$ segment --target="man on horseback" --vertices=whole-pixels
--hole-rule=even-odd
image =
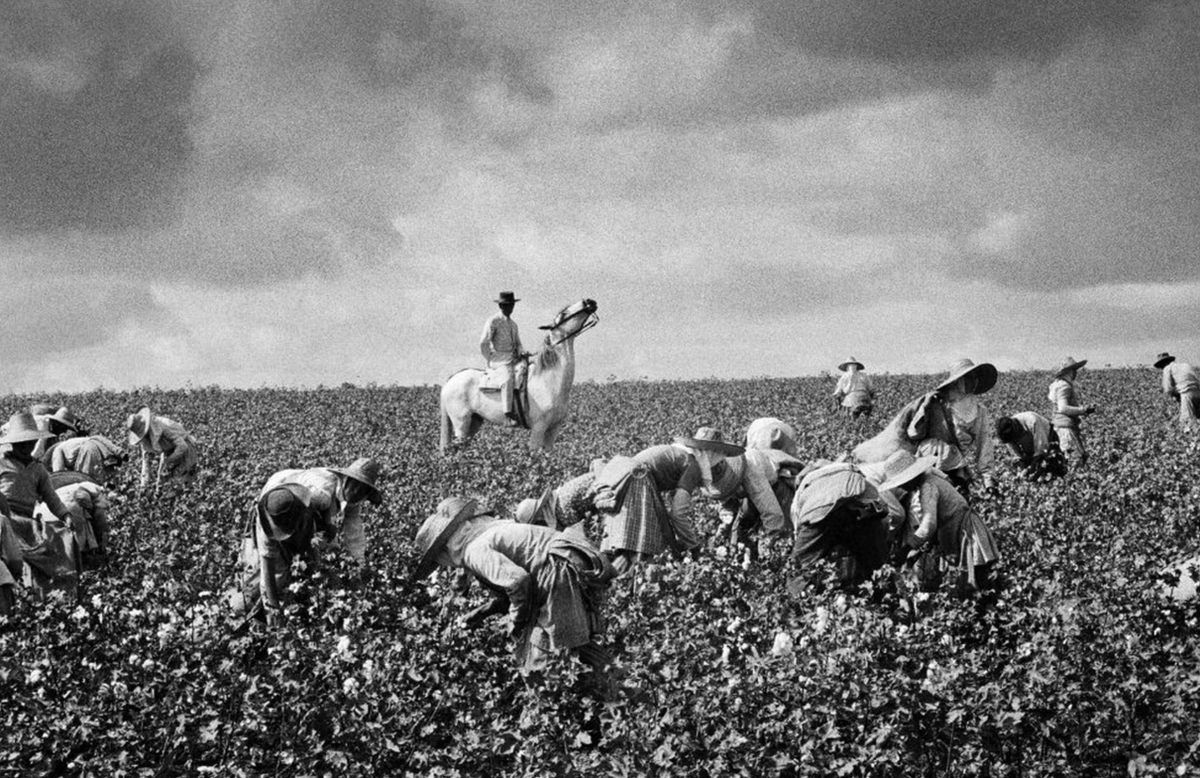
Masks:
[[[488,363],[489,369],[494,369],[503,382],[500,386],[501,400],[505,414],[513,425],[519,424],[519,418],[514,405],[514,393],[521,390],[525,375],[525,353],[522,347],[517,326],[511,315],[517,301],[512,291],[503,291],[495,301],[499,306],[499,312],[490,317],[485,324],[480,342],[481,353]]]

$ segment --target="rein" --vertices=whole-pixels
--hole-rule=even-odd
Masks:
[[[587,330],[592,328],[598,324],[599,320],[598,313],[594,310],[589,313],[586,309],[581,309],[566,317],[551,327],[557,329],[572,319],[582,315],[588,317],[584,324],[573,332],[558,339],[550,343],[550,347],[554,347],[569,339],[578,335]]]

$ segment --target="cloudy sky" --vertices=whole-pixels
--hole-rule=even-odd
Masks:
[[[0,392],[197,385],[439,384],[457,367],[479,364],[477,337],[500,289],[521,296],[515,315],[529,342],[556,309],[586,296],[598,300],[602,322],[577,344],[580,379],[814,375],[853,354],[875,371],[940,372],[961,355],[1009,369],[1051,367],[1068,354],[1100,364],[1145,364],[1163,349],[1200,361],[1200,3],[1115,0],[719,0],[552,2],[548,0],[310,0],[243,2],[11,0],[0,5],[0,272]]]

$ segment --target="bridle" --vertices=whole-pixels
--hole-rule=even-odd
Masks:
[[[576,336],[587,330],[592,328],[598,324],[599,318],[596,308],[586,306],[556,321],[556,323],[545,327],[545,329],[554,330],[559,328],[571,320],[581,316],[587,317],[583,324],[577,329],[570,333],[550,343],[551,347],[557,346],[566,340]]]

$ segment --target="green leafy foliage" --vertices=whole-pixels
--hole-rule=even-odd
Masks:
[[[415,528],[445,494],[474,493],[506,515],[518,501],[585,471],[593,457],[629,453],[709,424],[735,436],[758,416],[778,416],[798,428],[803,457],[835,456],[881,428],[900,405],[932,384],[927,376],[878,376],[884,390],[874,418],[852,422],[830,412],[831,379],[582,384],[575,388],[573,416],[551,456],[527,453],[522,432],[488,427],[464,450],[437,455],[437,389],[344,386],[336,389],[228,391],[207,388],[8,399],[11,407],[42,398],[66,403],[115,440],[125,416],[145,403],[183,422],[203,443],[203,473],[191,484],[166,483],[157,501],[137,492],[135,466],[122,473],[112,514],[114,558],[105,568],[85,573],[79,601],[20,602],[13,621],[0,627],[0,775],[226,776],[525,775],[1189,775],[1200,767],[1200,651],[1197,604],[1166,601],[1156,590],[1156,571],[1200,546],[1200,482],[1193,440],[1175,428],[1174,407],[1159,398],[1155,373],[1118,369],[1084,373],[1083,394],[1102,410],[1083,425],[1093,463],[1061,481],[1039,486],[1018,480],[1001,464],[1001,495],[978,502],[1002,545],[1003,585],[996,594],[963,601],[947,590],[905,599],[881,576],[861,595],[830,592],[794,602],[785,595],[786,561],[778,556],[750,568],[730,549],[713,504],[699,509],[707,550],[700,561],[668,564],[615,586],[608,596],[609,642],[625,674],[622,695],[606,703],[581,692],[580,665],[563,656],[536,690],[514,674],[503,623],[466,631],[457,621],[483,594],[455,599],[445,578],[407,589]],[[272,471],[349,462],[360,455],[384,462],[384,504],[368,513],[371,575],[362,577],[339,558],[319,571],[285,630],[235,632],[225,601],[246,506]],[[1046,373],[1005,374],[986,399],[993,413],[1045,409]]]

